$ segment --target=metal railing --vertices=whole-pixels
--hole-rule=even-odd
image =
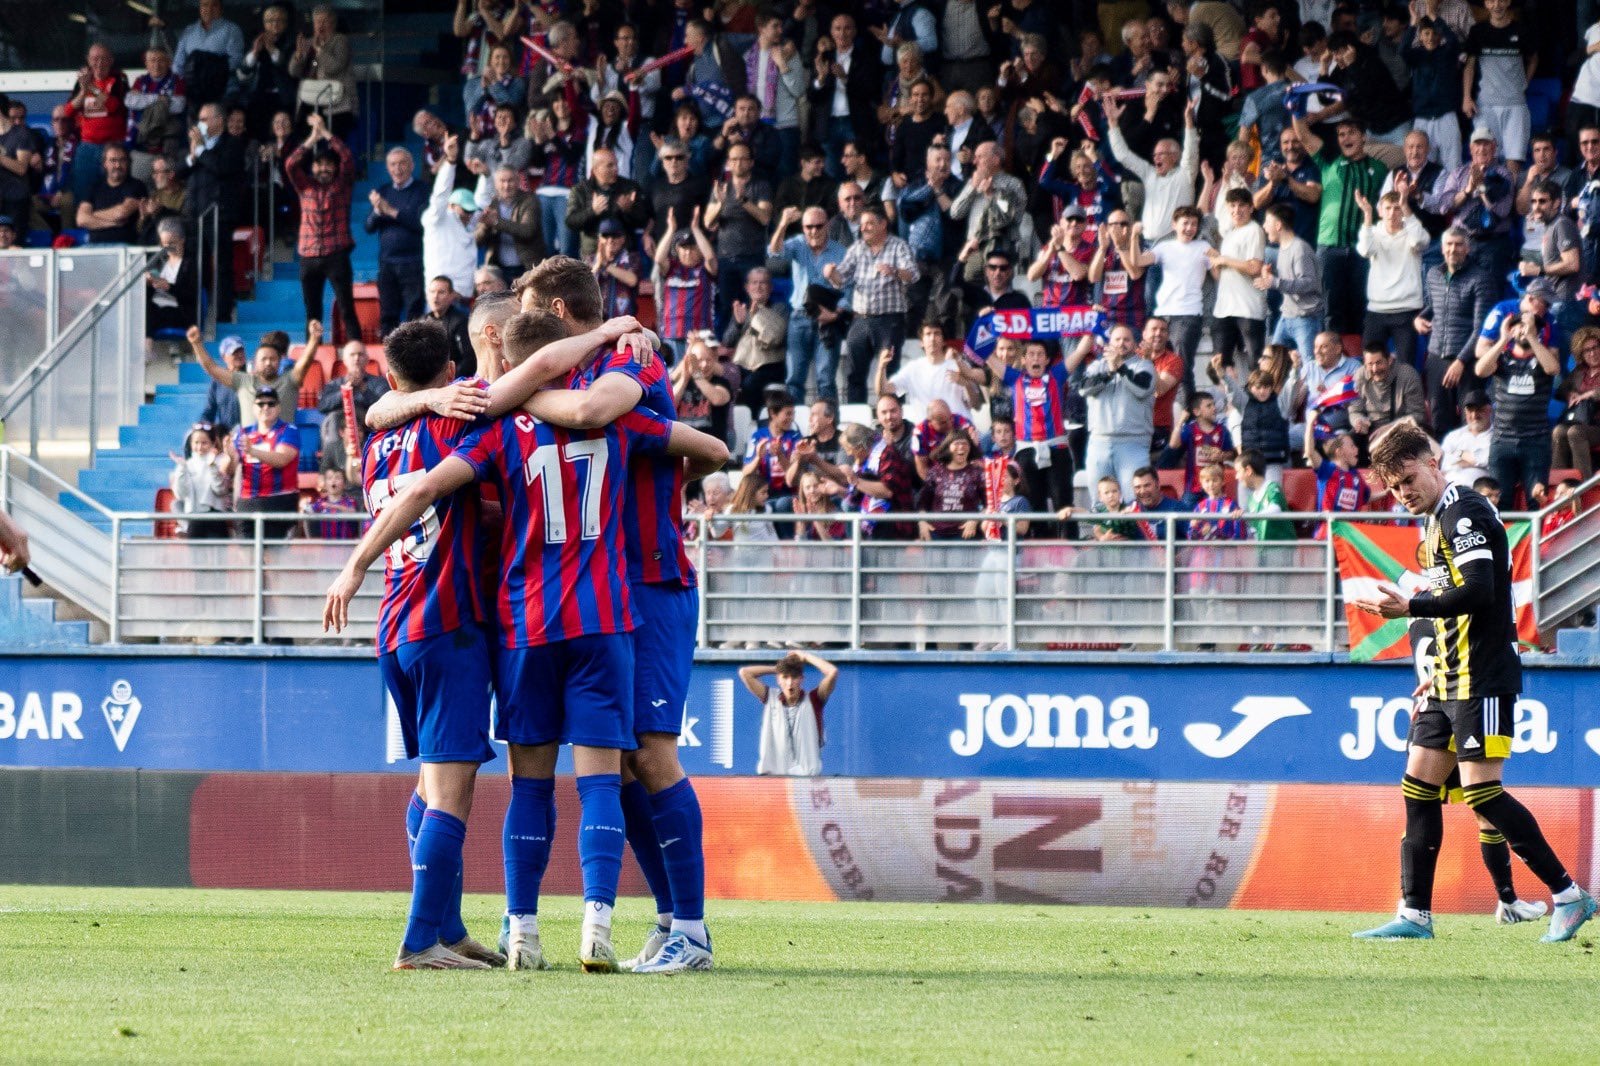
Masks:
[[[1595,475],[1578,487],[1565,505],[1574,509],[1572,519],[1546,533],[1542,524],[1532,543],[1535,618],[1542,630],[1552,628],[1567,620],[1595,601],[1600,580],[1600,475]]]
[[[86,443],[90,465],[102,443],[100,433],[134,421],[143,398],[144,355],[137,340],[144,337],[145,289],[143,282],[151,261],[151,251],[140,247],[122,246],[83,250],[34,250],[0,253],[0,269],[27,266],[0,282],[0,334],[9,343],[0,359],[9,383],[0,397],[0,420],[17,436],[19,414],[27,435],[29,456],[38,459],[42,442]],[[39,352],[25,367],[13,362],[19,354]],[[66,307],[82,307],[66,324],[59,321]]]
[[[220,260],[224,252],[221,241],[219,204],[213,204],[200,215],[196,222],[196,252],[200,268],[196,270],[196,310],[203,310],[201,328],[206,340],[215,340],[220,298],[219,280],[222,276]],[[205,299],[205,280],[209,273],[211,301]],[[227,253],[231,256],[232,235],[230,231]],[[231,264],[226,275],[232,285]],[[210,233],[209,252],[207,238],[208,228]]]
[[[1340,652],[1346,647],[1344,608],[1333,538],[1194,542],[1183,537],[1184,525],[1205,519],[1185,512],[1154,512],[1112,520],[1152,526],[1155,538],[1120,541],[1031,539],[1022,523],[1055,522],[1054,515],[894,515],[898,522],[987,522],[998,538],[886,541],[871,537],[874,515],[730,515],[696,519],[689,549],[702,578],[698,644],[705,649],[792,642],[858,648],[1188,651],[1235,650]],[[254,643],[334,639],[320,630],[324,594],[348,559],[354,539],[313,539],[307,523],[348,523],[354,538],[366,515],[119,513],[101,507],[10,448],[0,448],[0,503],[34,529],[40,574],[110,625],[112,641],[220,639]],[[383,588],[380,560],[350,608],[351,625],[339,643],[370,644]],[[1404,513],[1298,513],[1265,519],[1308,532],[1326,522],[1418,522]],[[769,539],[777,525],[809,524],[820,520],[844,534],[836,539]],[[156,522],[217,528],[217,539],[153,534]],[[1562,576],[1558,588],[1578,588],[1591,603],[1600,592],[1592,562],[1581,578]],[[87,503],[87,520],[51,498],[70,494]],[[1540,519],[1542,515],[1508,514],[1505,519]],[[1547,556],[1559,536],[1544,538]]]

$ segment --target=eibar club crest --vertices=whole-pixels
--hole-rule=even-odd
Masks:
[[[119,753],[124,750],[142,709],[141,701],[133,695],[131,684],[122,678],[113,683],[110,695],[102,701],[101,710]]]

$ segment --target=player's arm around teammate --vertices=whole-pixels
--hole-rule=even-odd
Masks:
[[[591,429],[608,425],[636,407],[644,396],[638,382],[626,374],[606,373],[586,390],[546,390],[535,393],[523,406],[528,412],[545,421],[570,429]],[[667,454],[686,458],[690,461],[686,476],[691,480],[703,477],[722,468],[730,458],[725,442],[681,423],[674,423]]]
[[[596,329],[549,344],[515,368],[499,376],[486,390],[473,382],[456,382],[441,388],[402,393],[392,390],[368,411],[367,425],[374,430],[388,429],[429,413],[462,420],[499,417],[522,405],[539,388],[566,375],[598,347],[612,345],[631,352],[641,361],[653,360],[660,343],[654,334],[644,329],[633,316],[622,316],[606,321]]]

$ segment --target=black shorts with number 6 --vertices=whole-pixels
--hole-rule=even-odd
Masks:
[[[1421,748],[1452,751],[1461,762],[1508,758],[1511,753],[1511,741],[1516,695],[1471,698],[1463,700],[1442,700],[1430,697],[1425,708],[1413,718],[1407,743]]]

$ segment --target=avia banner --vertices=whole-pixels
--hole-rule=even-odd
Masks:
[[[976,778],[1394,784],[1402,774],[1413,674],[1396,666],[1329,662],[1206,664],[1139,662],[1061,664],[904,661],[841,664],[837,687],[821,712],[821,773],[827,777],[972,779]],[[36,656],[0,658],[0,766],[216,771],[411,773],[374,661],[358,659]],[[1517,703],[1509,781],[1517,785],[1600,787],[1600,712],[1589,669],[1532,666]],[[698,777],[753,775],[766,743],[799,720],[774,719],[738,680],[739,662],[697,662],[680,720],[679,753],[688,772]]]
[[[1389,912],[1398,892],[1398,842],[1404,831],[1403,804],[1395,786],[1126,781],[706,777],[696,783],[704,817],[708,896],[714,900],[816,900],[1122,905]],[[7,879],[25,883],[405,891],[412,881],[401,823],[413,779],[390,774],[216,774],[22,770],[6,774],[8,818],[0,820],[0,849],[9,857]],[[1496,897],[1482,862],[1470,810],[1447,807],[1435,895],[1437,911],[1492,913]],[[1517,789],[1581,884],[1594,880],[1596,793],[1592,789]],[[503,775],[480,777],[466,840],[464,883],[470,893],[502,893],[501,828],[510,788]],[[561,816],[544,887],[550,895],[581,892],[576,818]],[[575,781],[568,775],[557,779],[557,808],[576,810]],[[623,896],[648,895],[636,865],[624,863]],[[643,920],[651,905],[642,899],[619,905],[621,919]],[[1520,864],[1514,876],[1529,898],[1543,891]]]

